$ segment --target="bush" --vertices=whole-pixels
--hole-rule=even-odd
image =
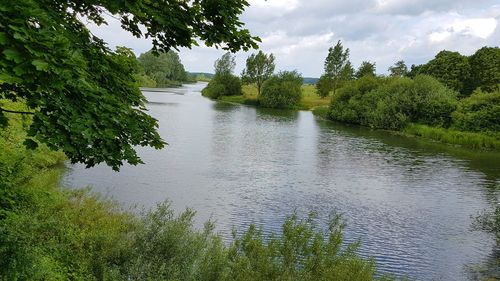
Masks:
[[[453,127],[457,129],[465,131],[478,132],[486,131],[496,133],[500,133],[500,89],[492,93],[485,93],[480,90],[476,90],[471,96],[460,101],[457,109],[453,114]]]
[[[214,99],[216,99],[222,96],[233,96],[242,94],[242,87],[240,78],[235,76],[231,74],[216,75],[208,84],[207,87],[202,90],[202,94],[207,97]]]
[[[329,115],[331,119],[349,123],[359,124],[376,128],[399,130],[411,122],[447,127],[451,122],[451,114],[456,108],[456,93],[446,88],[435,79],[429,76],[418,75],[414,80],[408,78],[394,77],[386,79],[373,77],[364,77],[348,84],[339,90],[332,98]]]
[[[259,102],[263,107],[274,108],[292,108],[298,105],[302,97],[301,88],[303,80],[301,75],[295,71],[284,71],[273,76],[264,83],[262,88],[262,92],[259,98]]]

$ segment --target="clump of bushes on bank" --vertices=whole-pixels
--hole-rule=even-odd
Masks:
[[[384,129],[400,130],[410,123],[418,123],[430,125],[448,127],[451,123],[451,113],[456,109],[456,93],[448,89],[431,76],[420,75],[412,79],[400,77],[388,78],[379,78],[367,76],[351,82],[339,90],[332,98],[329,117],[333,120]]]
[[[443,142],[477,148],[500,149],[500,90],[490,93],[486,93],[479,90],[469,97],[459,100],[456,92],[447,88],[433,77],[425,75],[417,75],[414,79],[399,77],[364,77],[350,82],[340,89],[332,97],[328,118],[332,120],[383,129],[402,131],[407,134],[423,137]]]
[[[485,132],[496,133],[500,132],[500,88],[490,94],[477,89],[471,96],[460,101],[457,110],[452,114],[453,120],[453,127],[459,130],[474,132]]]
[[[215,74],[213,78],[209,83],[202,91],[202,95],[213,99],[217,99],[226,96],[234,96],[242,94],[242,86],[241,79],[233,74],[236,63],[235,58],[230,52],[226,53],[214,63]]]
[[[202,91],[202,95],[213,99],[217,99],[224,96],[236,96],[242,94],[242,86],[240,78],[231,74],[223,74],[221,75],[215,75],[214,77]]]
[[[283,71],[270,77],[269,79],[265,81],[262,87],[262,92],[259,97],[260,106],[271,108],[294,108],[300,102],[302,95],[301,88],[303,80],[302,76],[297,71]]]

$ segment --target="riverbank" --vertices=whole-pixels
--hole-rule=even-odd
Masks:
[[[316,107],[321,106],[327,106],[330,102],[330,98],[322,98],[317,95],[314,85],[302,85],[302,99],[296,107],[291,109],[300,110],[311,110]],[[223,96],[218,99],[219,101],[235,103],[254,106],[259,106],[258,95],[257,88],[253,85],[243,85],[242,90],[243,94],[236,96]]]
[[[409,137],[416,137],[432,141],[474,149],[491,150],[500,151],[500,140],[493,136],[481,133],[465,132],[449,129],[435,127],[419,124],[409,124],[400,131],[390,131],[393,133],[403,135]],[[314,115],[322,118],[328,120],[329,108],[328,106],[321,106],[313,109],[312,111]]]
[[[11,280],[163,280],[167,279],[188,280],[255,280],[290,278],[296,280],[393,280],[377,275],[374,260],[360,257],[358,244],[350,244],[343,241],[343,224],[339,217],[334,217],[329,224],[330,228],[326,233],[313,222],[313,217],[301,219],[297,216],[287,217],[278,235],[267,237],[253,225],[248,225],[248,229],[226,246],[209,222],[202,231],[193,227],[195,212],[190,209],[176,216],[169,203],[159,204],[156,208],[138,215],[134,212],[126,210],[120,205],[86,189],[81,190],[67,189],[60,185],[65,157],[61,152],[50,151],[44,144],[33,150],[26,149],[23,143],[30,122],[29,118],[9,113],[10,126],[0,132],[0,237],[0,279]],[[10,104],[10,108],[23,109],[22,105],[18,108]]]

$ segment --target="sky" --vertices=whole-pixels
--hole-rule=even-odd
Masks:
[[[465,55],[470,55],[483,46],[500,46],[500,0],[309,0],[250,0],[250,5],[240,18],[252,35],[261,37],[260,49],[267,53],[273,53],[276,57],[276,70],[297,70],[305,77],[319,77],[323,72],[324,61],[329,49],[340,39],[344,47],[350,49],[350,60],[356,68],[365,60],[376,63],[377,73],[386,74],[389,67],[399,60],[404,60],[408,65],[425,63],[434,57],[441,50],[457,51]],[[89,24],[89,29],[96,35],[105,40],[111,48],[122,46],[132,48],[137,55],[149,50],[152,45],[150,40],[136,38],[120,28],[120,23],[115,19],[108,16],[108,25],[99,27]],[[213,72],[214,61],[224,54],[223,50],[203,46],[190,49],[180,49],[180,57],[186,69],[191,72]],[[236,74],[240,74],[245,66],[245,59],[254,51],[236,53]]]

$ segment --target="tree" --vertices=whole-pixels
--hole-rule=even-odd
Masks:
[[[168,85],[172,81],[176,81],[181,82],[187,80],[187,74],[184,67],[181,62],[178,54],[173,51],[163,52],[159,54],[156,54],[152,51],[148,51],[148,52],[141,54],[138,59],[142,65],[144,70],[145,74],[152,78],[156,81],[157,85]]]
[[[481,88],[481,90],[489,92],[498,91],[500,90],[500,48],[496,47],[484,47],[475,52],[476,53],[469,57],[470,69],[470,76],[469,91],[471,92],[477,88]]]
[[[341,80],[342,82],[346,82],[354,79],[355,77],[355,71],[350,61],[347,61],[341,72]]]
[[[340,39],[334,47],[330,47],[327,57],[326,57],[324,66],[325,70],[325,75],[331,80],[332,88],[334,95],[336,90],[339,87],[344,78],[342,74],[346,74],[343,72],[349,62],[349,50],[347,47],[344,52],[344,50]]]
[[[260,51],[256,54],[253,54],[247,58],[246,63],[246,69],[243,70],[242,77],[243,82],[248,84],[251,83],[256,83],[257,91],[260,96],[262,84],[273,74],[275,68],[275,64],[274,62],[275,58],[273,54],[268,55]]]
[[[272,108],[292,108],[299,103],[302,95],[301,88],[303,81],[302,75],[295,71],[282,71],[268,79],[263,85],[262,92],[259,97],[259,101],[262,106]]]
[[[445,51],[446,50],[440,52],[430,61],[426,64],[422,65],[419,70],[419,74],[426,74],[434,77],[450,89],[460,92],[464,96],[470,95],[470,91],[465,83],[469,80],[470,74],[470,66],[467,57],[457,52]]]
[[[400,77],[407,76],[408,72],[408,68],[403,60],[399,60],[401,61],[398,61],[392,66],[388,68],[389,72],[390,72],[390,76],[395,77]]]
[[[220,75],[232,75],[233,72],[236,65],[235,59],[236,58],[230,54],[232,53],[227,52],[220,58],[216,60],[214,64],[215,76]]]
[[[215,61],[214,66],[215,74],[213,78],[208,84],[202,91],[203,96],[210,97],[208,98],[216,99],[222,96],[241,95],[241,82],[240,78],[232,74],[236,65],[235,58],[231,53],[227,52],[220,58]]]
[[[376,73],[376,64],[368,61],[363,61],[362,63],[356,72],[355,76],[359,79],[360,78],[366,76],[376,76],[375,71]]]
[[[319,79],[316,84],[316,88],[318,96],[319,96],[322,98],[323,98],[327,97],[332,89],[332,84],[330,79],[324,73]]]
[[[414,78],[419,74],[421,70],[423,65],[418,65],[412,64],[409,71],[408,72],[405,76],[410,78]]]
[[[92,22],[99,26],[106,23],[104,15],[111,14],[120,20],[123,28],[137,37],[147,37],[152,39],[153,51],[168,51],[172,48],[197,46],[197,40],[202,41],[207,45],[234,51],[256,48],[260,39],[250,35],[238,18],[248,4],[246,0],[218,1],[207,0],[187,1],[171,1],[167,0],[151,1],[141,0],[131,1],[105,0],[101,1],[79,0],[2,0],[0,6],[0,99],[25,102],[29,109],[26,113],[0,107],[0,124],[7,127],[10,114],[24,114],[33,116],[25,144],[30,148],[35,148],[40,141],[55,150],[62,149],[71,161],[84,163],[89,167],[104,162],[117,170],[125,161],[131,164],[142,163],[133,146],[151,146],[158,149],[165,145],[157,131],[157,121],[146,113],[144,97],[138,88],[135,74],[122,54],[110,50],[104,41],[91,34],[81,19]]]

